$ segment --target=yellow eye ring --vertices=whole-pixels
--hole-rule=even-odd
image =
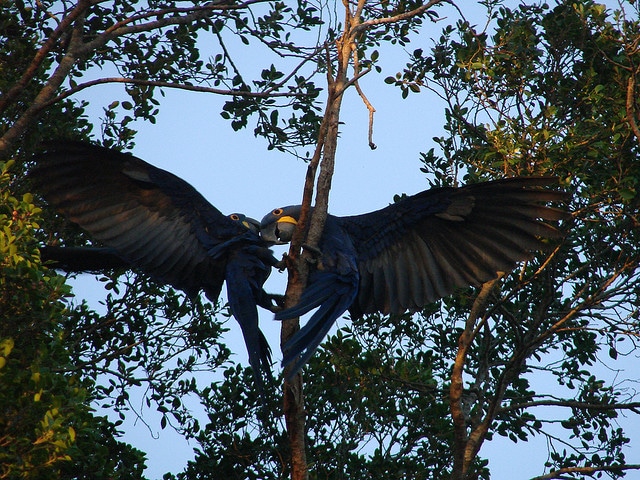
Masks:
[[[236,214],[232,214],[228,217],[233,220],[236,221],[240,220],[240,217]]]
[[[272,214],[278,216],[282,214],[283,213],[283,209],[282,208],[278,208],[278,209],[273,210]]]

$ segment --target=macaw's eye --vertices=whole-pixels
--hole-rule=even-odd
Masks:
[[[282,208],[278,208],[278,209],[273,210],[272,214],[276,216],[278,216],[282,214],[283,213],[283,209]]]
[[[240,220],[240,219],[239,215],[235,214],[231,214],[230,217],[232,220],[236,221]]]

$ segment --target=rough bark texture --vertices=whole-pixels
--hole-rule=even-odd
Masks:
[[[467,428],[467,418],[462,403],[464,390],[463,375],[467,351],[474,339],[477,322],[487,302],[489,296],[497,280],[493,280],[484,284],[474,303],[472,310],[468,316],[464,330],[459,339],[458,350],[451,377],[451,383],[449,391],[449,399],[454,431],[454,442],[452,480],[461,480],[465,478],[469,466],[475,455],[478,438],[472,446]]]

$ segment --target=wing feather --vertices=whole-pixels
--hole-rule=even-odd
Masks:
[[[258,389],[263,390],[262,372],[269,373],[271,360],[269,346],[258,325],[257,304],[271,303],[262,287],[275,261],[265,242],[253,231],[225,216],[209,203],[188,183],[135,157],[105,148],[74,142],[51,144],[47,151],[34,158],[36,165],[30,175],[35,187],[51,205],[109,248],[97,249],[93,251],[73,250],[81,259],[65,261],[64,252],[50,251],[62,260],[61,264],[79,268],[106,265],[135,267],[161,282],[194,295],[203,290],[211,301],[217,300],[223,283],[226,279],[230,307],[242,330]]]
[[[567,218],[568,214],[561,209],[547,206],[547,202],[560,202],[566,199],[565,193],[546,188],[556,181],[550,177],[521,177],[469,185],[458,188],[444,188],[432,189],[404,199],[383,209],[363,215],[338,218],[340,225],[349,235],[357,252],[361,284],[352,312],[372,313],[378,311],[385,313],[400,313],[418,310],[426,304],[451,293],[455,288],[480,284],[496,277],[498,272],[509,271],[520,261],[530,258],[532,251],[543,249],[545,244],[540,238],[557,239],[563,234],[553,223]]]
[[[411,269],[410,264],[407,258],[407,250],[400,250],[398,253],[397,260],[395,263],[395,274],[397,281],[397,293],[390,309],[397,311],[403,305],[407,305],[412,303],[412,299],[410,281]]]
[[[77,142],[54,143],[42,154],[35,157],[36,165],[31,174],[36,187],[50,204],[101,242],[116,249],[123,257],[155,278],[193,294],[202,288],[217,296],[224,279],[224,264],[208,255],[209,249],[245,232],[244,228],[225,216],[209,203],[190,185],[174,175],[151,165],[133,156],[105,148]]]
[[[426,303],[429,296],[428,281],[428,275],[422,257],[422,252],[419,244],[410,241],[407,255],[411,264],[411,275],[410,279],[412,304],[411,309],[416,309],[419,305],[423,305]]]

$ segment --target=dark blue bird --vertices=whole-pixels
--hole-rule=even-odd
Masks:
[[[231,312],[240,324],[258,387],[263,389],[262,372],[270,374],[271,350],[258,325],[257,304],[272,311],[274,297],[263,291],[263,285],[276,261],[266,243],[258,234],[259,222],[239,214],[223,215],[189,184],[171,173],[155,167],[129,154],[80,142],[59,142],[50,144],[44,152],[34,157],[35,165],[30,175],[35,187],[52,206],[106,247],[96,249],[78,248],[69,250],[50,247],[43,250],[43,257],[56,261],[59,268],[75,271],[93,271],[105,268],[131,267],[147,274],[157,282],[170,285],[194,297],[202,290],[210,300],[216,302],[225,280]]]
[[[568,213],[544,204],[564,200],[565,193],[542,188],[554,183],[555,179],[547,177],[522,177],[467,185],[459,188],[448,187],[431,189],[405,198],[381,210],[357,216],[339,217],[328,215],[318,246],[318,264],[310,273],[307,286],[297,305],[276,313],[276,319],[283,320],[297,317],[319,307],[306,324],[284,346],[284,366],[295,361],[294,373],[306,363],[336,320],[348,309],[352,319],[371,313],[399,314],[418,311],[427,304],[452,293],[458,287],[477,286],[513,269],[517,262],[530,258],[531,252],[545,247],[545,239],[559,238],[563,233],[550,223],[566,218]],[[300,216],[300,205],[275,209],[261,221],[261,235],[269,243],[282,244],[290,241]]]

